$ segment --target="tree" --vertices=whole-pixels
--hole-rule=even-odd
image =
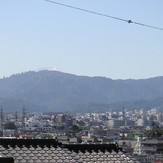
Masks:
[[[4,126],[4,129],[16,129],[15,123],[10,121],[11,122],[7,122]]]
[[[158,127],[156,128],[152,128],[151,130],[147,130],[144,132],[144,136],[150,138],[158,138],[162,136],[163,134],[163,129],[161,129]]]
[[[72,131],[75,132],[79,132],[80,130],[80,129],[77,125],[73,125],[71,128]]]

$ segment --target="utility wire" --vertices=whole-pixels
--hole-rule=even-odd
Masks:
[[[130,24],[134,24],[146,27],[155,29],[160,30],[162,30],[163,32],[163,28],[158,27],[145,24],[137,22],[134,21],[121,18],[109,15],[100,13],[98,12],[93,11],[82,8],[81,8],[74,6],[62,3],[60,3],[56,1],[48,0],[44,0],[47,2],[51,3],[65,7],[70,8],[76,10],[78,10],[92,14],[102,16],[104,17],[113,19],[129,23]]]

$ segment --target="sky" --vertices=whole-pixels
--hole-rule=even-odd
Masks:
[[[14,74],[33,70],[44,69],[51,67],[54,67],[60,71],[79,75],[90,76],[101,76],[116,79],[141,79],[159,76],[163,76],[163,31],[153,29],[108,18],[68,8],[51,3],[49,3],[44,0],[0,0],[0,78]],[[55,0],[58,2],[106,14],[117,17],[163,28],[162,10],[163,2],[162,0],[151,1],[147,0],[140,0],[138,1],[132,0]]]

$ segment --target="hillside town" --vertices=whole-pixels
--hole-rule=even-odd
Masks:
[[[28,113],[24,107],[21,112],[9,113],[5,113],[3,109],[1,109],[0,124],[0,135],[1,139],[53,139],[58,142],[66,145],[67,144],[109,144],[113,143],[118,145],[122,150],[125,153],[132,155],[140,161],[145,162],[155,162],[163,160],[163,114],[155,108],[146,111],[142,109],[138,109],[133,111],[129,111],[124,108],[120,111],[115,112],[111,111],[104,113],[80,113],[76,114],[64,113]]]

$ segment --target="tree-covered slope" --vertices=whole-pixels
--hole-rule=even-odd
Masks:
[[[163,90],[163,77],[159,77],[147,79],[139,80],[113,80],[108,78],[100,77],[93,77],[79,76],[60,72],[54,71],[45,71],[35,72],[31,71],[25,73],[14,75],[8,78],[0,79],[0,105],[6,109],[13,110],[21,109],[25,105],[29,110],[38,111],[81,111],[94,110],[99,111],[106,110],[111,107],[114,109],[123,106],[134,108],[139,106],[150,107],[157,106],[161,106],[162,104]]]

